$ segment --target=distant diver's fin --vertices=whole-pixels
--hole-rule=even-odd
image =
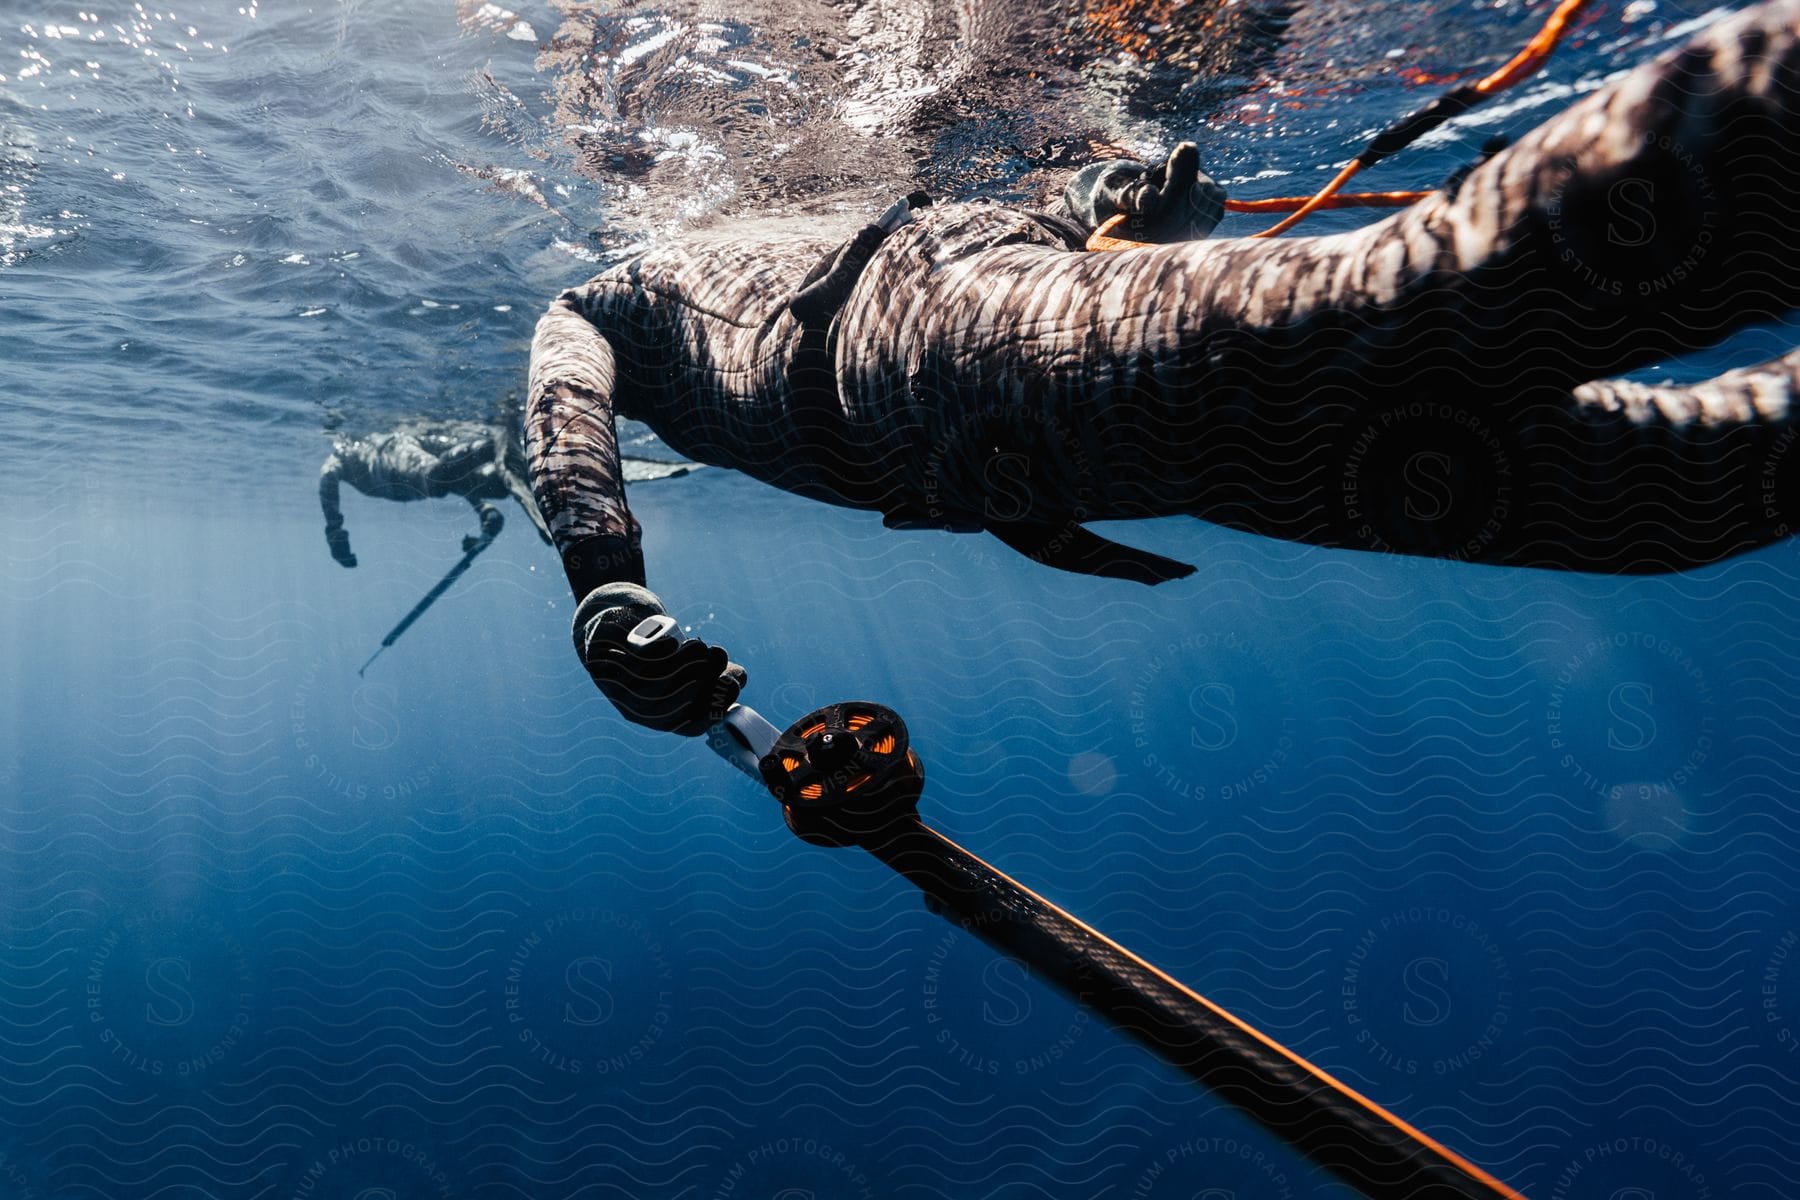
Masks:
[[[1078,524],[1072,523],[1061,527],[1032,524],[992,524],[987,530],[1015,551],[1046,565],[1071,572],[1126,580],[1152,585],[1186,577],[1195,571],[1194,566],[1147,551],[1122,545],[1100,536]]]
[[[509,494],[514,498],[533,524],[545,545],[554,545],[553,539],[528,482],[513,470],[507,470],[504,475]]]
[[[981,532],[985,527],[977,520],[945,514],[929,514],[910,511],[895,511],[884,514],[883,523],[886,528],[897,530],[930,530],[963,533]]]
[[[645,482],[658,479],[682,477],[706,465],[692,462],[668,462],[655,459],[621,456],[621,464],[624,481],[630,483]]]

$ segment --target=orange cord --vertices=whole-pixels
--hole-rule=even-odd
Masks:
[[[1249,236],[1256,238],[1265,238],[1278,235],[1291,228],[1313,212],[1325,206],[1341,187],[1361,170],[1361,162],[1353,159],[1320,191],[1308,199],[1280,222],[1263,231]]]
[[[1430,191],[1393,191],[1379,192],[1338,193],[1328,197],[1321,207],[1329,209],[1368,207],[1407,207],[1429,195]],[[1247,213],[1268,212],[1290,212],[1301,206],[1310,198],[1297,196],[1269,198],[1254,200],[1228,200],[1224,203],[1227,211]]]
[[[1485,97],[1512,86],[1541,68],[1566,32],[1570,22],[1591,0],[1561,0],[1545,24],[1523,49],[1499,69],[1474,84],[1474,91]],[[1286,231],[1320,208],[1346,183],[1363,168],[1360,156],[1353,160],[1313,198],[1274,226],[1251,236],[1261,238],[1276,236]]]
[[[1562,0],[1538,34],[1509,62],[1476,84],[1474,89],[1484,95],[1490,95],[1513,85],[1538,70],[1549,57],[1566,32],[1569,23],[1590,0]]]
[[[1126,220],[1128,213],[1120,212],[1109,218],[1096,228],[1085,244],[1085,250],[1092,252],[1128,249],[1144,246],[1148,244],[1129,240],[1111,237],[1111,232]]]
[[[1344,167],[1326,186],[1309,197],[1282,197],[1248,201],[1226,200],[1225,209],[1236,212],[1282,212],[1290,214],[1272,227],[1250,236],[1257,238],[1275,237],[1291,228],[1317,210],[1353,207],[1407,206],[1430,194],[1428,190],[1339,194],[1342,187],[1362,169],[1363,161],[1361,154]],[[1485,98],[1514,85],[1541,69],[1568,30],[1570,23],[1591,0],[1561,0],[1542,28],[1511,60],[1473,85],[1472,91]],[[1110,236],[1126,216],[1121,213],[1101,225],[1087,241],[1088,251],[1127,249],[1145,244]]]
[[[1328,209],[1368,207],[1405,207],[1415,203],[1431,193],[1425,191],[1384,192],[1337,193],[1324,198],[1316,207]],[[1291,196],[1248,200],[1226,200],[1224,206],[1227,211],[1243,213],[1291,212],[1318,198],[1314,197]],[[1147,244],[1111,236],[1114,229],[1126,219],[1127,214],[1119,213],[1108,219],[1089,238],[1085,248],[1090,251],[1103,251],[1136,248]]]

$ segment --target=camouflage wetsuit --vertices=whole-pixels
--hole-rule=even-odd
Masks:
[[[1800,354],[1688,388],[1591,381],[1716,341],[1732,329],[1800,306],[1800,0],[1777,0],[1721,21],[1688,45],[1588,96],[1449,186],[1389,220],[1333,237],[1195,242],[1100,254],[1079,252],[1082,231],[1057,218],[984,204],[932,206],[890,235],[858,234],[872,252],[845,295],[804,300],[804,286],[831,262],[832,242],[811,229],[752,221],[648,253],[559,296],[537,327],[526,415],[531,478],[578,597],[609,579],[643,580],[636,525],[626,505],[613,429],[614,412],[644,420],[680,452],[809,495],[884,512],[891,522],[989,530],[1051,563],[1151,580],[1175,573],[1164,560],[1124,552],[1082,530],[1082,520],[1180,513],[1305,542],[1584,570],[1664,571],[1714,560],[1789,533],[1794,394]]]
[[[321,466],[319,490],[327,541],[335,560],[349,568],[358,562],[350,547],[339,501],[340,482],[370,497],[403,501],[460,495],[472,505],[486,530],[498,515],[489,502],[513,496],[548,542],[548,531],[525,479],[524,464],[517,440],[503,427],[470,421],[415,421],[383,433],[334,439],[333,450]]]

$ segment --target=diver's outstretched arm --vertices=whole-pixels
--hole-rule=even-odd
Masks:
[[[343,519],[340,502],[340,479],[344,470],[344,462],[336,449],[321,466],[319,486],[320,503],[325,522],[325,534],[332,557],[342,566],[353,569],[357,564],[357,558],[351,550]]]
[[[572,589],[578,600],[603,584],[622,581],[642,585],[645,581],[640,528],[627,505],[613,412],[616,371],[612,346],[577,307],[582,293],[576,289],[559,296],[538,323],[533,342],[525,419],[527,467],[536,499],[563,563]]]
[[[425,443],[433,439],[415,427],[403,427],[397,431],[366,438],[341,436],[334,441],[333,451],[321,466],[319,489],[328,545],[335,560],[345,567],[357,566],[357,558],[351,551],[340,505],[340,484],[346,484],[372,498],[405,501],[435,497],[461,491],[451,483],[459,472],[444,470],[444,460]]]
[[[577,289],[559,296],[538,324],[533,343],[526,414],[526,454],[532,486],[579,603],[572,628],[576,649],[596,684],[629,721],[655,729],[695,736],[723,716],[747,680],[743,668],[729,662],[725,651],[696,638],[661,637],[642,644],[629,636],[647,617],[668,616],[660,599],[644,586],[641,531],[626,502],[613,411],[616,370],[612,347],[578,307],[584,293]]]
[[[465,553],[481,542],[489,542],[498,535],[504,525],[504,515],[492,502],[477,496],[465,495],[465,499],[469,502],[477,517],[480,532],[476,535],[466,535],[462,543]]]
[[[1792,535],[1800,502],[1800,476],[1795,470],[1800,354],[1695,384],[1663,387],[1597,378],[1711,344],[1736,328],[1792,310],[1800,295],[1800,0],[1775,0],[1736,14],[1572,106],[1407,213],[1347,238],[1294,240],[1275,275],[1327,299],[1291,333],[1312,346],[1349,333],[1343,363],[1378,402],[1452,403],[1495,437],[1474,470],[1512,468],[1484,500],[1499,529],[1435,551],[1564,570],[1645,573],[1697,567]],[[1354,297],[1354,323],[1331,318],[1328,298],[1335,289]],[[1416,497],[1397,487],[1390,529],[1418,528],[1398,508]],[[1316,370],[1322,384],[1337,366],[1325,358]],[[1361,249],[1362,262],[1340,257],[1345,249]]]

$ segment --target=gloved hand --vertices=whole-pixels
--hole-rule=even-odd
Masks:
[[[357,558],[351,550],[347,532],[341,524],[335,525],[327,525],[326,534],[329,549],[333,559],[345,568],[355,568],[358,564]]]
[[[649,728],[689,736],[699,735],[723,716],[748,680],[744,668],[728,661],[726,652],[699,639],[666,637],[642,647],[631,645],[626,636],[647,617],[667,614],[660,600],[647,589],[632,583],[609,583],[590,592],[577,608],[573,629],[576,650],[599,688],[627,720]]]
[[[502,531],[504,524],[503,514],[493,505],[484,502],[478,506],[478,511],[481,531],[479,535],[465,535],[462,542],[462,549],[466,554],[485,542],[491,542]]]
[[[1209,235],[1223,216],[1226,190],[1200,171],[1198,150],[1193,142],[1184,142],[1175,147],[1165,162],[1151,169],[1131,160],[1114,160],[1093,164],[1077,173],[1065,188],[1065,203],[1073,216],[1093,229],[1120,213],[1127,213],[1126,220],[1112,232],[1115,237],[1133,241],[1159,243],[1202,239]]]

